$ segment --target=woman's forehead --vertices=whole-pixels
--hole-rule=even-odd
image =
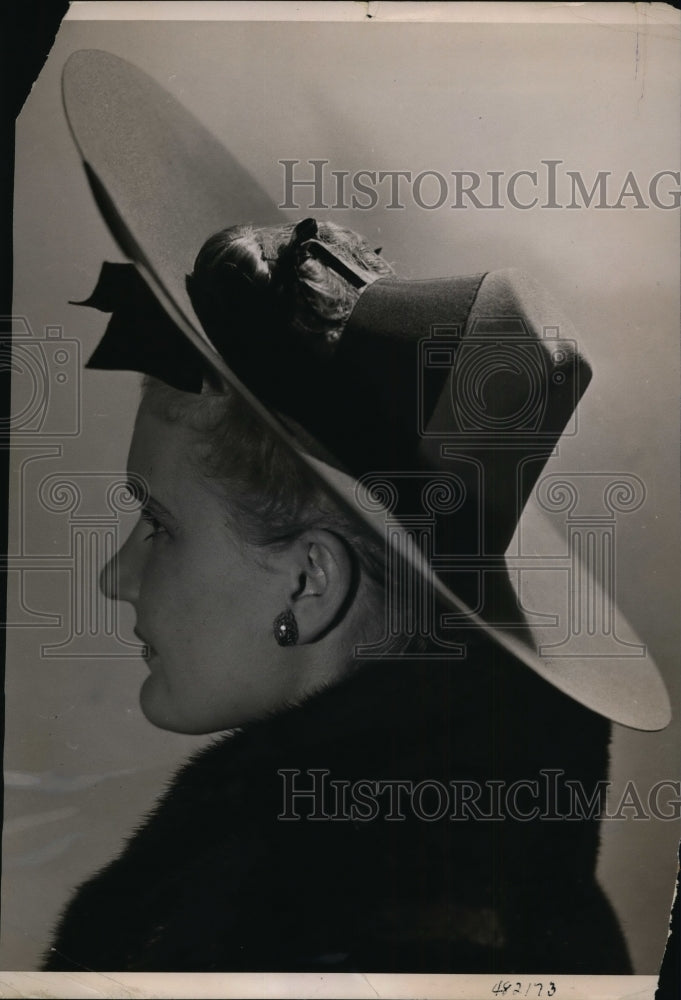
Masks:
[[[192,464],[189,459],[196,447],[197,434],[181,420],[169,420],[158,407],[143,399],[138,409],[128,455],[128,471],[144,477],[164,478],[170,480],[180,477],[186,480],[191,474]]]
[[[226,482],[224,465],[211,460],[216,444],[211,438],[217,415],[203,412],[198,396],[193,397],[188,411],[182,407],[189,395],[172,389],[168,392],[178,397],[179,409],[176,411],[158,404],[173,398],[145,392],[139,406],[129,450],[127,468],[129,478],[138,477],[145,485],[146,491],[161,502],[181,510],[189,510],[199,504],[205,507],[217,504],[222,521],[229,492]]]

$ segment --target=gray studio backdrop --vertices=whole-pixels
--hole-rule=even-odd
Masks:
[[[135,654],[132,615],[99,602],[94,584],[98,562],[135,521],[116,485],[122,476],[138,393],[138,377],[80,370],[106,323],[104,316],[67,305],[90,294],[102,260],[120,258],[93,204],[60,104],[60,72],[70,51],[85,47],[101,48],[125,57],[160,81],[229,145],[277,203],[285,200],[283,159],[301,161],[299,176],[312,177],[311,159],[326,159],[329,171],[393,170],[478,173],[483,179],[479,197],[489,202],[489,172],[545,171],[542,160],[562,160],[559,171],[578,171],[590,189],[598,170],[610,171],[614,200],[631,170],[649,203],[647,183],[658,171],[679,169],[679,81],[674,34],[662,28],[571,26],[66,22],[18,121],[15,228],[15,389],[9,620],[7,661],[6,814],[4,833],[2,969],[36,969],[56,916],[76,884],[114,854],[178,763],[205,741],[157,731],[142,718],[136,699],[146,667]],[[591,471],[635,477],[644,485],[644,499],[616,516],[616,575],[619,603],[659,663],[678,704],[678,570],[679,212],[627,198],[620,209],[514,208],[505,195],[500,209],[424,207],[439,200],[434,173],[416,197],[405,187],[402,208],[389,208],[389,190],[382,186],[375,208],[311,210],[312,189],[298,189],[292,219],[314,214],[360,228],[404,276],[417,277],[519,267],[538,278],[567,308],[596,376],[579,409],[579,432],[563,440],[548,472]],[[631,818],[604,824],[599,875],[623,923],[637,973],[655,973],[664,947],[673,886],[678,823]],[[678,779],[679,726],[676,720],[664,733],[648,734],[613,727],[612,772],[614,798],[632,779],[643,796],[660,779]],[[516,189],[523,202],[532,195],[527,176]],[[334,204],[329,174],[325,202]],[[658,190],[670,202],[672,184]]]

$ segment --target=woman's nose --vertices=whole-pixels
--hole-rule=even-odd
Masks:
[[[141,525],[138,524],[116,554],[106,564],[99,575],[99,586],[104,595],[109,599],[129,602],[134,604],[139,594],[139,587],[145,556],[145,550],[140,543]]]

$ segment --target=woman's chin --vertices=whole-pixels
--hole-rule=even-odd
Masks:
[[[167,685],[161,672],[151,672],[141,686],[139,701],[142,712],[147,720],[156,727],[171,732],[188,735],[204,735],[236,729],[250,720],[242,718],[239,712],[215,713],[213,705],[207,706],[203,712],[198,706],[192,706],[188,700],[174,695]]]
[[[142,712],[148,721],[158,728],[172,732],[189,733],[194,730],[186,727],[187,720],[182,718],[183,713],[178,712],[163,680],[158,674],[152,672],[147,677],[141,687],[139,702]]]

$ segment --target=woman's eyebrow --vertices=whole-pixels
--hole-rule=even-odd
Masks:
[[[149,495],[142,481],[138,477],[127,476],[125,482],[125,487],[135,500],[140,503],[146,503]]]

